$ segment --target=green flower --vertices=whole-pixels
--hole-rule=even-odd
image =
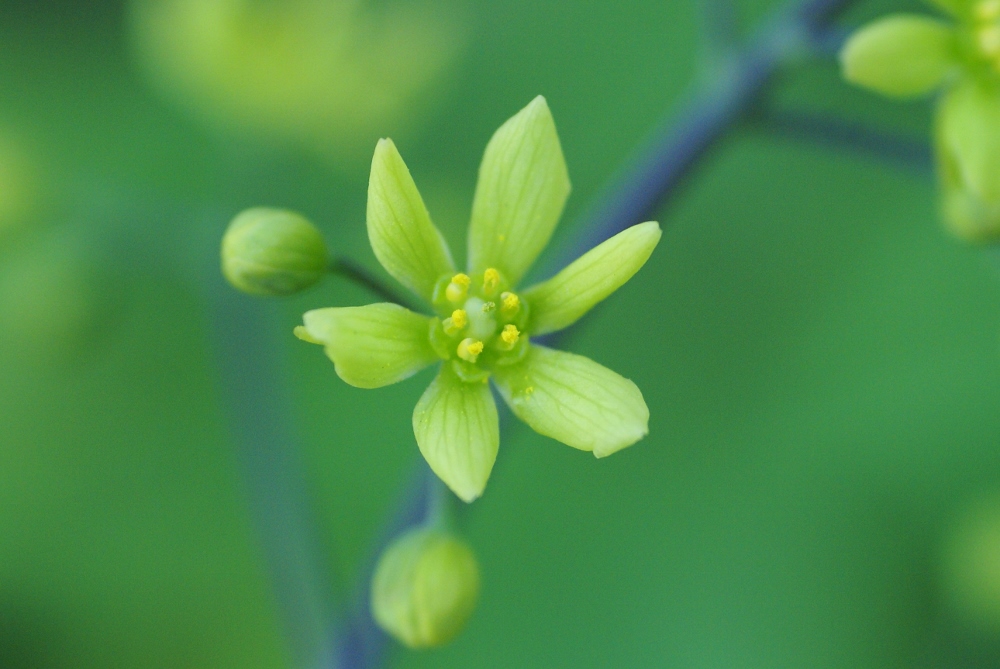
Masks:
[[[465,273],[456,271],[448,246],[430,218],[411,175],[391,140],[380,140],[374,154],[368,192],[367,225],[370,242],[378,260],[390,274],[433,307],[434,316],[427,316],[387,303],[358,307],[320,309],[308,312],[295,334],[307,341],[323,345],[343,381],[360,388],[374,388],[401,381],[429,365],[443,362],[437,375],[418,402],[413,414],[413,428],[419,448],[434,472],[465,502],[482,495],[500,445],[497,410],[487,382],[490,378],[514,413],[538,432],[602,458],[630,445],[647,435],[648,410],[636,384],[588,359],[528,342],[530,337],[565,329],[631,278],[648,259],[662,234],[656,221],[631,227],[594,248],[548,280],[522,291],[517,286],[551,237],[571,188],[555,125],[544,98],[540,96],[498,129],[485,150],[475,194],[468,237],[468,267]]]
[[[851,82],[892,97],[920,96],[937,91],[941,93],[937,103],[934,142],[941,188],[942,212],[948,227],[958,236],[971,241],[990,241],[1000,238],[1000,103],[1000,0],[935,0],[936,5],[950,15],[951,22],[918,15],[896,14],[875,21],[854,32],[841,51],[842,75]]]

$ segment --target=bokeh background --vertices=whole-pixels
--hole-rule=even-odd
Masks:
[[[231,300],[254,316],[242,325],[269,343],[304,484],[298,488],[316,522],[323,592],[335,618],[349,616],[376,543],[420,465],[409,416],[430,372],[388,389],[361,392],[342,383],[319,349],[294,340],[290,331],[307,308],[371,302],[364,290],[335,277],[295,299],[263,302],[228,293],[217,268],[218,242],[229,218],[245,207],[263,204],[298,209],[318,224],[333,249],[379,272],[363,229],[369,159],[377,137],[393,136],[452,248],[461,249],[479,158],[492,131],[539,92],[555,114],[574,189],[555,244],[563,243],[621,165],[686,98],[709,57],[698,3],[423,0],[5,0],[0,3],[0,668],[293,668],[294,656],[256,517],[224,360],[250,354],[238,328],[220,326],[219,300]],[[571,346],[637,382],[651,410],[649,438],[601,462],[512,424],[486,494],[462,518],[483,570],[482,602],[464,634],[444,649],[416,654],[393,646],[384,659],[389,667],[845,667],[1000,667],[1000,264],[994,252],[955,242],[938,225],[933,176],[927,162],[812,141],[762,121],[739,129],[705,160],[659,217],[666,234],[647,266],[573,335]],[[785,113],[857,123],[920,146],[930,131],[930,105],[889,103],[841,84],[833,58],[804,58],[777,78],[761,105]],[[848,27],[890,10],[925,10],[907,1],[859,0],[842,21]],[[744,35],[778,5],[767,0],[741,0],[732,7]]]

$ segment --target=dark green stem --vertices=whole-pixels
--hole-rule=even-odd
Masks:
[[[374,294],[386,301],[398,304],[413,309],[413,303],[408,297],[383,282],[373,273],[363,266],[345,257],[337,257],[330,262],[328,270],[331,274],[340,276],[366,288]]]

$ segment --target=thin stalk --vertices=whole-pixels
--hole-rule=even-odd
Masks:
[[[346,257],[337,257],[332,260],[328,269],[330,273],[349,280],[365,288],[386,301],[412,308],[412,301],[406,296],[385,283],[373,273],[363,266]]]

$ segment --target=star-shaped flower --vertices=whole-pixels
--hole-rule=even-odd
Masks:
[[[368,191],[367,230],[376,258],[391,275],[433,307],[434,316],[421,315],[393,303],[309,311],[295,334],[307,341],[323,345],[341,379],[359,388],[376,388],[401,381],[429,365],[440,363],[438,374],[418,402],[412,416],[418,447],[434,472],[467,503],[482,495],[498,452],[499,432],[497,409],[487,381],[491,379],[514,414],[538,432],[601,458],[637,442],[648,433],[648,409],[636,384],[585,357],[530,343],[529,338],[565,329],[626,282],[643,266],[662,236],[658,223],[648,222],[631,227],[589,251],[552,278],[520,292],[518,284],[551,237],[571,188],[554,122],[544,98],[539,96],[497,130],[487,147],[481,164],[468,234],[468,269],[457,272],[448,246],[430,218],[412,177],[391,139],[380,140],[374,154]]]

